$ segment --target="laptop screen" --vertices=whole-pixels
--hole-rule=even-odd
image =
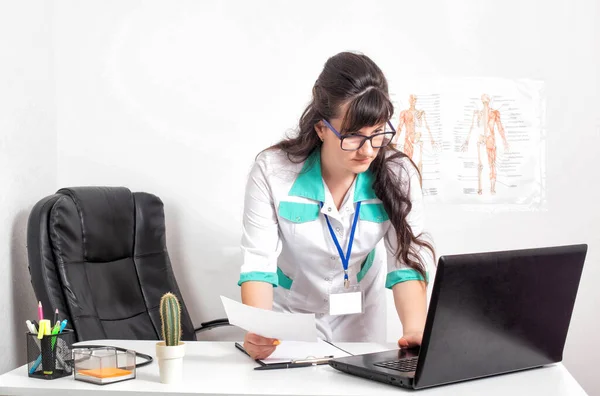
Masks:
[[[425,332],[415,379],[415,387],[419,388],[525,369],[561,361],[565,342],[588,245],[567,246],[446,256],[440,258],[431,299]]]

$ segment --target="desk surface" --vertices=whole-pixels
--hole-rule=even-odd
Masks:
[[[156,358],[152,364],[138,369],[137,379],[101,386],[74,380],[72,376],[54,380],[31,379],[27,377],[25,365],[0,376],[0,395],[65,396],[80,395],[83,391],[95,394],[100,392],[115,395],[146,396],[150,394],[173,395],[324,395],[397,395],[403,392],[416,392],[344,374],[326,365],[280,370],[254,371],[256,363],[236,349],[233,342],[188,342],[184,364],[184,382],[177,385],[166,385],[160,383]],[[461,395],[512,396],[538,394],[548,396],[576,396],[587,395],[561,363],[552,366],[416,391],[420,395]],[[155,341],[100,340],[83,343],[126,347],[155,357]],[[394,345],[341,343],[337,345],[353,354],[358,354],[391,349]]]

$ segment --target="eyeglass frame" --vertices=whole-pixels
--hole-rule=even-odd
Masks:
[[[397,133],[395,129],[388,119],[387,123],[392,130],[392,136],[389,142],[385,146],[377,147],[373,147],[372,138],[376,136],[385,134],[389,134],[391,132],[381,132],[373,134],[370,136],[366,136],[361,134],[357,135],[342,135],[325,119],[321,119],[325,124],[340,140],[340,148],[345,151],[356,151],[360,150],[367,140],[370,140],[371,146],[373,148],[382,148],[387,146],[391,143],[393,138]],[[351,136],[359,136],[363,138],[363,140],[357,148],[353,150],[348,150],[343,148],[343,140]]]

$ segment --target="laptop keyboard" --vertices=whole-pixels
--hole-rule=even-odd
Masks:
[[[412,372],[416,370],[418,359],[418,357],[414,357],[410,358],[403,359],[376,363],[373,364],[376,366],[383,367],[385,368],[402,372]]]

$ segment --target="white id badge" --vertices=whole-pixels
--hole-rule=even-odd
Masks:
[[[329,315],[342,315],[363,313],[364,301],[364,294],[359,285],[352,285],[347,288],[341,287],[333,290],[329,299]]]

